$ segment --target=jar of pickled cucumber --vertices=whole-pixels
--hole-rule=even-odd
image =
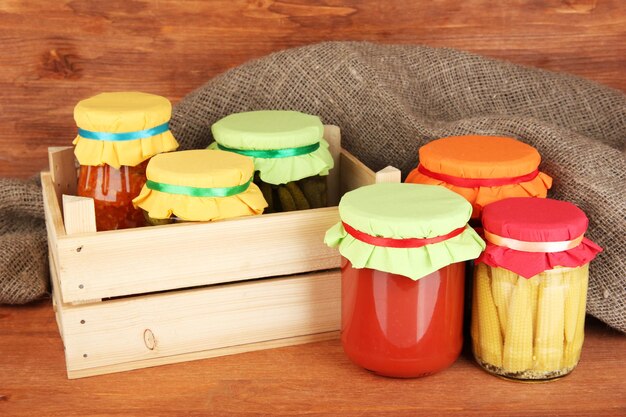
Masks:
[[[79,102],[74,109],[74,116],[78,129],[78,135],[74,141],[76,157],[80,164],[77,195],[94,199],[97,231],[131,228],[146,225],[142,211],[133,208],[132,199],[138,195],[146,180],[145,170],[149,159],[156,154],[174,150],[179,146],[169,129],[171,105],[167,99],[155,95],[136,92],[117,92],[113,93],[103,93]]]
[[[441,185],[461,195],[473,205],[472,224],[479,227],[481,208],[492,202],[511,197],[546,197],[547,191],[552,186],[552,178],[538,170],[541,158],[537,150],[531,146],[515,139],[506,137],[469,135],[441,138],[430,142],[419,149],[419,165],[406,177],[406,182],[436,185]]]
[[[486,205],[483,212],[483,225],[487,248],[477,261],[474,278],[471,332],[474,357],[481,366],[490,373],[517,380],[548,380],[566,375],[575,368],[579,360],[583,343],[589,263],[602,249],[584,236],[589,222],[585,215],[575,204],[549,199],[525,198],[512,198]]]
[[[258,187],[252,182],[254,166],[251,158],[218,150],[189,150],[156,155],[149,161],[146,172],[147,180],[140,193],[133,201],[135,207],[142,209],[150,225],[160,225],[180,221],[210,221],[243,216],[261,214],[267,205]]]
[[[329,144],[323,139],[323,126],[319,117],[294,111],[268,110],[231,114],[212,125],[212,132],[215,142],[210,145],[209,149],[218,149],[252,157],[254,162],[256,172],[253,182],[259,186],[268,204],[267,213],[289,211],[323,207],[327,206],[327,175],[333,167],[333,160],[329,150]]]
[[[344,351],[355,364],[380,375],[405,378],[426,376],[442,370],[453,364],[461,352],[463,339],[462,325],[463,321],[464,261],[476,258],[484,248],[485,244],[473,229],[467,225],[471,212],[471,205],[461,197],[443,187],[413,184],[383,183],[362,187],[345,194],[339,204],[340,222],[327,231],[325,241],[327,245],[338,248],[342,256],[341,319],[341,340]]]

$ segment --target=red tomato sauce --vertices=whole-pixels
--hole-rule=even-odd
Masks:
[[[106,164],[99,166],[81,166],[78,184],[78,196],[94,198],[96,221],[96,227],[98,231],[113,230],[145,226],[145,220],[141,209],[135,209],[132,204],[132,199],[138,195],[146,181],[145,172],[148,160],[134,167],[122,166],[118,170]]]
[[[463,336],[464,262],[449,265],[416,281],[405,276],[369,269],[355,269],[347,259],[342,258],[342,323],[341,340],[345,352],[354,363],[378,374],[393,377],[416,377],[429,375],[447,368],[458,358],[462,348]]]

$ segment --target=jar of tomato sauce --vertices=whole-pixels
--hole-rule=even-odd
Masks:
[[[171,103],[166,99],[157,95],[135,92],[118,92],[114,93],[103,93],[79,102],[74,109],[74,116],[78,129],[78,136],[74,139],[75,154],[80,164],[78,187],[78,195],[93,198],[95,207],[97,231],[131,228],[145,225],[144,217],[141,211],[133,208],[132,201],[140,192],[146,180],[146,168],[149,158],[158,153],[171,151],[177,148],[178,144],[169,129],[169,120],[171,116]]]
[[[250,157],[254,160],[256,174],[253,180],[260,188],[268,204],[266,213],[281,212],[323,207],[327,207],[327,177],[334,164],[327,141],[323,138],[324,128],[319,117],[295,111],[277,110],[263,110],[231,114],[214,123],[211,128],[215,141],[208,148],[227,151]]]
[[[547,380],[567,375],[575,368],[579,360],[584,338],[584,327],[589,268],[589,263],[602,249],[584,236],[588,225],[587,216],[572,203],[548,199],[524,198],[510,198],[486,205],[483,212],[483,224],[487,248],[477,261],[474,279],[471,331],[474,356],[481,367],[493,374],[516,380]]]
[[[429,375],[450,366],[460,354],[463,340],[462,326],[463,318],[464,261],[478,257],[485,244],[474,230],[467,225],[472,209],[467,201],[453,192],[439,186],[385,183],[365,186],[345,194],[338,205],[341,221],[327,232],[325,242],[332,247],[338,247],[342,257],[342,317],[341,340],[345,352],[354,363],[377,374],[394,377],[417,377]]]

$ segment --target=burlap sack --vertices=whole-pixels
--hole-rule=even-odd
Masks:
[[[590,218],[589,237],[605,249],[592,264],[588,300],[588,312],[614,327],[626,332],[626,183],[626,96],[622,93],[576,77],[524,67],[453,50],[414,46],[377,45],[369,43],[333,42],[284,51],[248,63],[213,79],[183,99],[174,109],[172,129],[184,148],[205,147],[211,140],[210,125],[229,113],[261,109],[293,109],[321,116],[323,122],[341,126],[343,146],[376,171],[390,164],[400,168],[405,176],[417,163],[418,148],[430,140],[446,136],[474,133],[512,136],[535,146],[544,158],[541,169],[556,179],[550,197],[571,201],[583,209]]]
[[[541,169],[555,178],[553,197],[574,202],[586,212],[590,219],[589,237],[606,249],[591,265],[588,311],[610,325],[626,332],[626,284],[626,249],[623,244],[626,228],[626,150],[626,96],[620,92],[571,76],[522,67],[453,50],[413,46],[378,45],[367,43],[335,42],[284,51],[246,64],[215,78],[183,99],[174,109],[172,130],[184,149],[205,147],[211,140],[210,125],[229,113],[260,109],[293,109],[320,115],[324,122],[341,126],[344,146],[375,170],[390,164],[402,169],[404,175],[417,164],[417,150],[422,144],[439,137],[471,133],[509,135],[536,146],[544,158]],[[14,246],[32,258],[31,263],[0,257],[0,302],[13,302],[6,295],[7,283],[16,276],[22,276],[21,292],[33,287],[27,278],[43,283],[45,245],[33,236],[42,237],[40,205],[37,200],[33,215],[20,222],[18,232],[4,232],[2,224],[11,224],[18,210],[3,210],[0,219],[0,237],[3,246]],[[11,198],[19,201],[33,189],[17,183],[3,182],[2,186],[13,195],[2,207],[14,207]]]
[[[42,297],[48,290],[48,278],[47,247],[42,198],[40,185],[35,181],[22,181],[4,178],[0,178],[0,304],[22,304]]]

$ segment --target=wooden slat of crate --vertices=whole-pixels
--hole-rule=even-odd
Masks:
[[[146,228],[83,234],[58,239],[58,263],[62,269],[61,291],[65,302],[71,302],[236,281],[261,277],[268,277],[335,268],[339,266],[339,256],[336,251],[325,246],[321,239],[325,231],[338,221],[337,211],[334,207],[291,213],[284,213],[199,224],[188,223]]]
[[[339,338],[339,330],[328,332],[289,337],[284,338],[214,349],[210,350],[192,351],[170,356],[157,357],[129,362],[117,363],[101,367],[89,368],[77,370],[67,370],[68,379],[75,379],[145,368],[211,358],[261,350],[270,349],[303,344],[335,339]]]
[[[75,378],[217,356],[328,339],[337,337],[340,326],[340,273],[336,270],[288,277],[266,279],[118,299],[83,305],[68,305],[57,301],[55,308],[59,327],[64,341],[68,377]],[[56,268],[52,268],[53,286],[58,284]]]

